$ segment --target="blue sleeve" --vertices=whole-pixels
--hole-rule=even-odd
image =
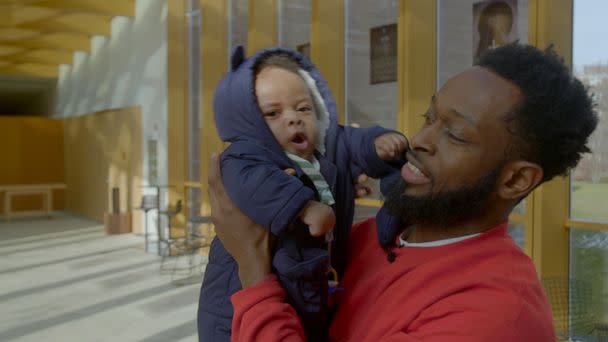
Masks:
[[[296,177],[288,175],[277,165],[264,157],[263,153],[240,152],[235,154],[231,149],[234,143],[222,154],[221,163],[222,178],[228,194],[238,207],[248,216],[257,223],[268,229],[275,235],[280,235],[291,223],[309,200],[314,200],[314,191],[307,187]]]
[[[375,145],[375,139],[382,134],[394,132],[400,134],[401,133],[378,126],[374,126],[369,128],[358,128],[347,126],[341,127],[343,130],[343,138],[350,155],[351,165],[351,170],[358,173],[352,175],[354,180],[362,172],[373,178],[381,178],[395,171],[395,169],[400,163],[400,161],[392,162],[386,162],[379,158],[376,152]]]

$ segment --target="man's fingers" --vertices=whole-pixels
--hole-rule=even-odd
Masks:
[[[369,179],[369,177],[365,174],[363,173],[359,175],[357,179],[357,183],[355,184],[356,196],[359,197],[363,197],[367,196],[372,193],[371,192],[371,188],[365,185],[365,184]]]
[[[359,197],[363,197],[367,196],[371,194],[371,188],[365,186],[361,186],[357,188],[357,196]]]
[[[289,168],[284,170],[285,173],[291,176],[296,176],[296,170],[292,168]]]
[[[215,192],[215,188],[219,185],[218,184],[221,180],[221,175],[219,156],[217,153],[213,153],[211,157],[209,166],[208,175],[208,183],[210,190],[214,190]]]
[[[210,160],[208,179],[208,195],[210,203],[212,220],[215,224],[219,209],[219,202],[217,199],[217,188],[221,178],[220,173],[219,158],[217,153],[213,153]]]

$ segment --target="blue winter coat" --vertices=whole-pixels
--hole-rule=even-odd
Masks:
[[[219,83],[214,100],[215,123],[221,139],[232,144],[221,155],[222,178],[229,196],[244,213],[278,237],[273,264],[274,270],[288,295],[288,300],[300,315],[309,340],[318,340],[327,335],[328,316],[325,303],[327,292],[327,251],[324,239],[311,237],[307,228],[297,219],[297,215],[309,200],[318,200],[318,194],[308,176],[292,161],[287,157],[267,126],[256,100],[254,88],[256,62],[268,55],[281,52],[292,56],[313,78],[329,113],[330,123],[325,136],[325,153],[314,153],[321,166],[320,171],[330,186],[336,202],[334,208],[337,220],[332,249],[332,265],[341,276],[345,267],[349,234],[353,219],[355,191],[354,184],[361,171],[377,179],[396,169],[378,158],[374,144],[375,138],[389,131],[377,126],[365,130],[337,125],[336,106],[326,83],[314,65],[307,59],[295,51],[282,48],[265,49],[246,59],[242,48],[238,47],[232,56],[231,69]],[[229,341],[233,314],[229,297],[241,288],[235,262],[217,238],[213,240],[199,300],[198,326],[200,341]],[[296,177],[287,175],[283,170],[287,168],[296,169]]]

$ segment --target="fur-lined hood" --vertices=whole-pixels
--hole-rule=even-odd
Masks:
[[[246,58],[242,47],[238,45],[231,58],[231,69],[219,83],[216,89],[213,106],[215,123],[220,137],[223,141],[232,142],[247,140],[258,143],[275,152],[283,154],[283,150],[274,137],[267,125],[259,108],[255,94],[255,80],[254,69],[261,59],[273,54],[284,53],[292,57],[301,67],[300,74],[311,93],[317,115],[317,140],[316,151],[324,156],[328,149],[331,132],[337,130],[337,121],[336,106],[325,81],[321,76],[317,68],[305,57],[294,50],[278,47],[261,50],[253,56]]]

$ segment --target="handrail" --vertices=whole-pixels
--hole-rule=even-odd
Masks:
[[[567,229],[587,229],[601,231],[608,231],[608,223],[602,223],[589,221],[573,220],[568,219],[563,226]]]
[[[381,200],[369,198],[359,198],[355,199],[355,204],[357,205],[373,207],[381,207],[383,203],[383,201]]]
[[[203,186],[201,182],[195,181],[186,181],[183,183],[185,188],[195,188],[202,189]]]

